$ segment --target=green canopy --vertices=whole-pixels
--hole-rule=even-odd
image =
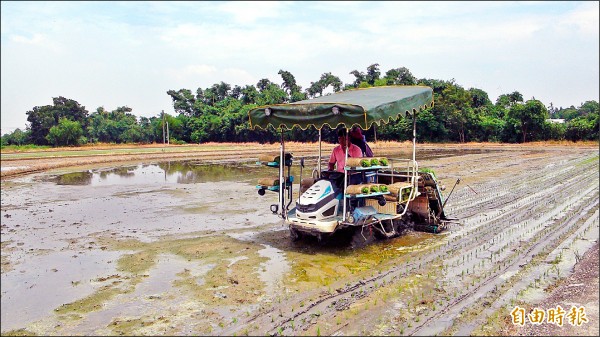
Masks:
[[[425,86],[383,86],[349,90],[313,99],[286,104],[278,104],[262,106],[249,111],[250,128],[260,128],[265,129],[270,125],[276,128],[282,128],[291,129],[297,126],[304,130],[310,126],[320,129],[325,125],[334,128],[341,124],[347,127],[358,125],[363,129],[369,129],[373,123],[389,123],[390,119],[396,120],[400,115],[413,114],[433,106],[433,99],[432,88]]]

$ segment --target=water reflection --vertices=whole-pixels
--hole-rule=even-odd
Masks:
[[[92,179],[93,175],[91,172],[75,172],[71,173],[65,174],[58,177],[56,183],[59,185],[87,185],[91,184]]]
[[[135,176],[135,172],[133,171],[137,169],[137,166],[130,166],[126,167],[118,167],[107,171],[107,170],[100,171],[98,172],[98,176],[102,179],[110,179],[110,175],[116,175],[120,177],[121,178],[130,178],[134,176]]]
[[[163,183],[184,184],[220,181],[251,181],[262,169],[257,167],[239,165],[209,165],[188,161],[173,161],[148,164],[142,164],[130,166],[125,166],[106,169],[98,169],[79,172],[68,173],[56,176],[51,179],[59,185],[89,185],[93,186],[112,185],[149,184]]]
[[[122,184],[122,185],[167,183],[184,184],[209,182],[230,181],[256,183],[262,177],[278,176],[278,168],[267,167],[259,164],[255,161],[243,163],[223,164],[207,164],[196,161],[167,161],[158,163],[131,165],[111,168],[69,173],[49,178],[59,185],[90,185],[94,186]],[[298,184],[301,178],[310,177],[317,166],[317,156],[305,156],[305,166],[302,170],[299,166],[300,158],[295,158],[290,174],[294,177],[294,183]],[[429,159],[442,156],[457,156],[476,153],[493,152],[489,150],[474,149],[456,150],[432,149],[434,150],[425,149],[417,156],[417,160]],[[322,170],[327,168],[328,155],[323,155],[321,165]],[[408,157],[408,151],[406,156],[396,154],[391,157],[401,158]],[[383,152],[381,156],[387,156]]]

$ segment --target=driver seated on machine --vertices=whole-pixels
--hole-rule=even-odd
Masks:
[[[348,144],[348,157],[357,158],[362,157],[362,150],[358,146],[351,143],[347,138],[347,132],[346,128],[341,128],[338,132],[338,139],[339,145],[336,146],[332,151],[328,165],[329,170],[333,171],[335,165],[335,170],[339,172],[344,173],[345,161],[346,160],[345,155],[346,147]],[[350,175],[348,183],[351,185],[354,184],[360,184],[362,179],[361,173]]]

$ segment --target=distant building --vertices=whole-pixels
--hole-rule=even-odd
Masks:
[[[565,123],[565,119],[546,119],[547,122],[555,124],[563,124]]]

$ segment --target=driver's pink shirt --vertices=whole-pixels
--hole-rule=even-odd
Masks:
[[[345,160],[345,152],[342,148],[341,145],[337,145],[333,150],[330,158],[329,163],[337,163],[336,171],[340,172],[344,172]],[[362,151],[357,145],[353,144],[349,144],[348,157],[357,158],[362,156]]]

